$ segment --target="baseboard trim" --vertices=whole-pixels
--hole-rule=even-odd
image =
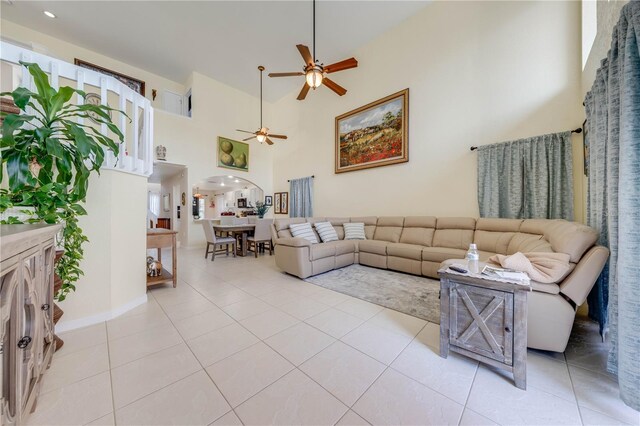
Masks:
[[[107,321],[123,314],[138,306],[140,306],[148,301],[146,292],[144,295],[116,308],[116,309],[98,314],[90,316],[69,321],[63,321],[55,325],[55,332],[60,333],[73,330]]]

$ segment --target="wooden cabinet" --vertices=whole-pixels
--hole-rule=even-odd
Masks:
[[[177,231],[174,231],[158,228],[147,230],[147,250],[153,249],[157,249],[157,254],[156,259],[160,262],[162,262],[161,248],[171,248],[172,256],[172,271],[171,273],[163,266],[161,274],[157,276],[147,276],[147,287],[159,284],[168,283],[172,283],[174,288],[177,286],[177,258],[176,237]]]
[[[495,367],[501,368],[513,373],[515,385],[519,388],[526,389],[527,321],[527,296],[532,287],[528,285],[486,279],[480,276],[460,275],[441,271],[441,302],[440,345],[441,356],[446,358],[450,350]]]
[[[60,228],[60,225],[1,225],[0,261],[0,363],[2,367],[0,375],[0,424],[5,425],[21,424],[23,420],[35,407],[43,374],[49,366],[55,349],[53,314],[53,295],[55,250],[54,237]]]

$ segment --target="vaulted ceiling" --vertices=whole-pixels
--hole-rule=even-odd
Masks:
[[[263,64],[269,72],[301,70],[303,61],[295,47],[298,43],[312,45],[312,10],[311,1],[28,1],[2,2],[0,11],[2,18],[97,52],[178,82],[184,82],[193,70],[253,95],[259,95],[257,65]],[[317,57],[327,64],[352,56],[355,50],[398,24],[425,6],[428,1],[334,1],[324,0],[317,3]],[[290,92],[299,89],[301,78],[271,79],[264,85],[265,100],[274,101]],[[44,9],[53,12],[57,17],[51,20],[43,14]]]

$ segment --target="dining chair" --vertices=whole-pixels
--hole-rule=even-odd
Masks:
[[[254,235],[247,237],[247,251],[253,251],[256,258],[258,257],[258,253],[259,247],[268,244],[270,256],[273,254],[273,244],[271,238],[271,226],[273,223],[273,219],[258,219],[255,228]]]
[[[212,256],[211,260],[214,261],[216,253],[225,253],[228,257],[229,251],[229,246],[231,246],[234,258],[236,255],[236,239],[232,237],[216,237],[211,221],[207,220],[203,220],[202,225],[206,236],[207,244],[205,254],[206,259],[211,252]],[[217,247],[227,246],[224,248],[220,248],[222,249],[216,251]],[[210,246],[213,246],[212,250],[210,252]]]

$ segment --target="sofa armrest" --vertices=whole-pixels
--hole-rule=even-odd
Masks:
[[[309,247],[311,246],[311,242],[304,238],[296,237],[291,237],[289,238],[278,238],[276,242],[275,241],[276,245],[280,245],[292,247]]]
[[[609,256],[609,250],[603,246],[594,246],[584,254],[572,272],[560,285],[560,292],[569,298],[579,306],[583,304],[605,265]]]

